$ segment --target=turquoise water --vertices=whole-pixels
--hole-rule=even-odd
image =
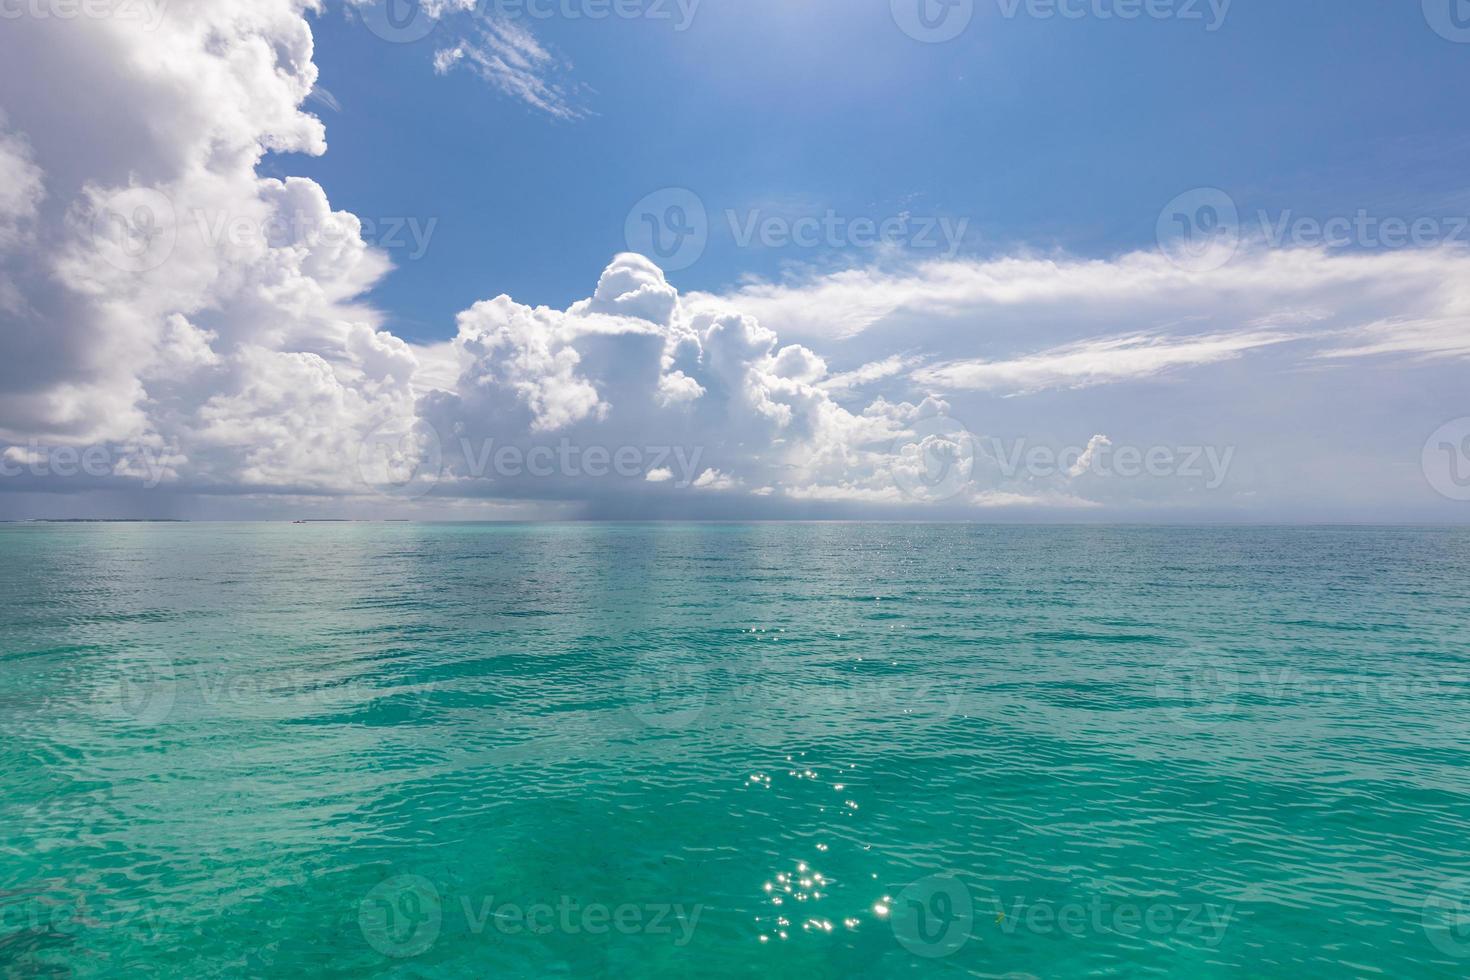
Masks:
[[[1192,529],[830,525],[377,525],[16,525],[0,527],[0,972],[7,976],[554,976],[1465,977],[1470,962],[1470,531],[1441,529]]]

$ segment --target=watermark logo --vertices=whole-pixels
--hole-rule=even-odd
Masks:
[[[382,882],[369,891],[359,903],[358,922],[362,935],[372,948],[383,955],[395,958],[406,958],[416,956],[428,950],[436,941],[442,928],[443,912],[440,894],[433,884],[421,876],[409,874],[396,876]]]
[[[946,500],[961,492],[970,482],[974,468],[977,445],[975,437],[959,421],[944,415],[938,415],[919,420],[912,433],[899,437],[891,447],[891,470],[895,483],[903,493],[918,500],[929,502]]]
[[[1470,958],[1470,878],[1457,878],[1446,883],[1429,895],[1422,908],[1421,923],[1428,940],[1442,953],[1457,958]]]
[[[1228,718],[1237,711],[1243,683],[1241,673],[1221,657],[1201,651],[1195,651],[1170,660],[1156,668],[1154,679],[1154,695],[1175,721],[1192,727]]]
[[[1422,471],[1431,487],[1442,496],[1456,501],[1470,501],[1470,417],[1462,417],[1445,423],[1432,433],[1424,445],[1421,456]]]
[[[907,885],[889,909],[886,900],[877,907],[879,916],[891,914],[893,934],[902,946],[916,956],[932,959],[952,955],[987,932],[1080,938],[1109,935],[1130,936],[1168,936],[1194,940],[1208,948],[1218,948],[1234,920],[1237,903],[1171,903],[1141,900],[1106,882],[1090,883],[1084,896],[1067,900],[1021,894],[1005,896],[985,890],[977,893],[953,874],[936,874]]]
[[[440,480],[443,468],[442,447],[437,430],[423,418],[394,418],[381,423],[364,437],[358,447],[357,466],[360,481],[380,494],[403,499],[415,499],[430,493]]]
[[[1422,6],[1425,19],[1431,28],[1443,38],[1456,43],[1470,43],[1470,0],[1422,0]]]
[[[952,40],[964,32],[972,20],[974,13],[974,0],[890,0],[891,13],[895,23],[910,38],[923,43],[941,43]]]
[[[1164,255],[1177,266],[1191,272],[1209,272],[1222,268],[1233,259],[1240,245],[1240,220],[1238,208],[1229,194],[1217,188],[1197,188],[1178,195],[1163,208],[1157,220],[1156,235],[1159,246]]]
[[[118,655],[114,665],[116,673],[115,684],[105,695],[118,717],[131,723],[143,726],[155,726],[165,721],[172,712],[177,698],[178,686],[177,672],[173,660],[165,654],[150,650],[140,650]]]
[[[371,32],[380,38],[391,43],[411,43],[427,37],[437,25],[437,17],[426,9],[423,0],[374,0],[358,9],[364,23]]]
[[[156,269],[165,263],[172,253],[177,241],[177,226],[175,209],[166,194],[152,188],[134,187],[113,194],[100,205],[94,214],[92,224],[93,241],[105,261],[122,271],[138,274]]]
[[[695,193],[685,188],[665,188],[645,196],[630,211],[625,223],[625,239],[629,250],[649,257],[666,272],[679,271],[691,267],[702,257],[709,240],[709,219],[704,203]]]
[[[910,952],[923,958],[937,958],[951,955],[965,946],[973,936],[975,913],[971,892],[964,882],[949,874],[939,874],[926,877],[910,884],[900,892],[892,908],[892,930],[899,943]]]
[[[647,726],[665,729],[682,729],[694,724],[705,712],[711,697],[711,684],[709,672],[704,666],[669,654],[653,654],[638,656],[625,678],[625,694],[632,714]]]

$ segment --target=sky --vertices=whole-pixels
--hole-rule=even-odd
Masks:
[[[0,0],[0,518],[855,519],[1097,522],[1466,522],[1470,517],[1470,193],[1464,96],[1470,77],[1470,2],[1446,0],[355,0]]]

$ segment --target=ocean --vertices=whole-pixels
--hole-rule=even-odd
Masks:
[[[6,976],[791,977],[1466,977],[1470,959],[1470,529],[1046,527],[837,524],[24,524],[0,526],[0,973]]]

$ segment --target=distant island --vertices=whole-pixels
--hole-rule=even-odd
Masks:
[[[187,519],[157,518],[66,518],[62,519],[52,518],[37,518],[27,521],[31,523],[189,523]]]

